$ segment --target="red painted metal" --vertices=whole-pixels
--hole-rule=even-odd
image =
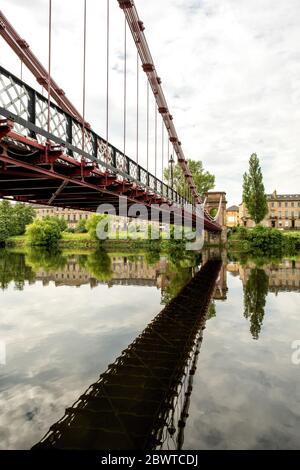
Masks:
[[[168,105],[163,92],[161,84],[161,80],[157,73],[151,53],[144,33],[144,27],[143,23],[140,19],[135,5],[133,0],[118,0],[120,8],[123,10],[134,40],[141,60],[143,69],[147,75],[150,84],[159,110],[161,112],[169,137],[170,141],[173,145],[179,163],[186,178],[186,181],[196,202],[201,203],[202,201],[200,196],[197,192],[192,175],[189,169],[188,164],[183,151],[173,122],[173,118],[169,111]]]
[[[8,44],[28,68],[41,86],[43,86],[47,91],[48,87],[48,73],[42,64],[31,50],[27,42],[19,36],[19,35],[5,16],[1,10],[0,12],[0,34]],[[62,109],[73,116],[77,119],[82,122],[83,118],[80,113],[73,105],[67,97],[65,93],[51,77],[50,80],[50,93],[52,97]],[[89,128],[89,124],[85,122],[85,126]]]

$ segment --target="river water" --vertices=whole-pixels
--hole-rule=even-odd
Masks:
[[[130,253],[114,251],[50,253],[38,250],[0,250],[0,449],[28,449],[40,441],[51,425],[57,422],[64,413],[127,347],[202,266],[210,254],[186,257],[179,253],[144,253],[142,249]],[[222,253],[223,262],[209,310],[193,382],[186,424],[180,438],[184,449],[297,449],[300,444],[300,334],[299,328],[300,261],[295,258],[263,261],[241,260]],[[176,433],[166,432],[161,448],[177,448]],[[174,427],[178,428],[178,414],[174,412]]]

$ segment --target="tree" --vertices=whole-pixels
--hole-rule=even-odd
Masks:
[[[206,192],[213,188],[215,184],[215,176],[204,170],[203,165],[201,161],[195,161],[188,158],[188,165],[194,180],[198,193],[203,196]],[[183,173],[181,168],[179,164],[177,163],[174,168],[173,173],[173,178],[174,188],[178,193],[182,195],[186,194],[187,187]],[[164,169],[164,177],[167,182],[170,183],[171,172],[169,168]]]
[[[249,162],[249,173],[245,173],[243,177],[243,201],[251,217],[255,222],[257,224],[263,220],[268,211],[267,198],[265,192],[262,173],[257,155],[255,153],[251,155]]]
[[[32,206],[27,204],[18,203],[11,207],[13,207],[12,211],[13,229],[14,235],[21,235],[25,234],[26,226],[32,223],[35,217],[35,212]]]
[[[4,243],[7,239],[8,238],[13,235],[13,226],[12,215],[13,211],[12,210],[12,206],[10,202],[6,200],[4,200],[0,202],[0,243]]]
[[[26,225],[31,224],[35,216],[35,212],[33,208],[29,205],[20,203],[12,204],[6,200],[2,200],[0,203],[0,243],[4,243],[10,236],[22,235],[25,233]]]
[[[101,228],[105,230],[103,231],[108,233],[109,217],[107,214],[92,214],[94,215],[90,216],[86,223],[86,228],[92,239],[96,240],[100,240],[99,236],[100,234],[100,229],[101,227],[100,224],[104,218],[106,220],[105,221],[103,225],[105,226]]]
[[[37,219],[31,224],[27,226],[26,231],[30,245],[47,246],[55,246],[61,238],[62,234],[59,224],[54,221]]]

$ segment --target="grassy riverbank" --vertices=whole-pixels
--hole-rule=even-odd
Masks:
[[[300,232],[283,231],[276,229],[259,226],[252,229],[247,229],[244,227],[239,227],[229,232],[228,241],[228,249],[231,251],[243,253],[250,253],[264,255],[264,254],[276,256],[287,255],[300,252]]]

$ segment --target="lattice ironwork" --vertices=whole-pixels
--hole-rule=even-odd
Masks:
[[[29,95],[25,87],[20,84],[16,83],[11,76],[6,76],[0,73],[0,104],[6,109],[26,120],[28,120],[28,113]],[[23,135],[28,136],[29,132],[27,128],[18,124],[16,124],[15,128],[17,132]]]
[[[68,154],[79,161],[83,158],[81,152],[85,152],[94,162],[97,158],[96,165],[103,173],[115,172],[119,180],[124,180],[134,181],[152,192],[169,199],[172,192],[173,202],[181,200],[180,196],[148,172],[127,156],[110,144],[106,144],[104,140],[89,129],[85,128],[84,140],[82,123],[77,120],[62,110],[55,104],[51,102],[50,113],[50,134],[61,140],[62,144],[66,146]],[[44,143],[49,140],[47,136],[48,126],[48,99],[0,66],[0,106],[12,113],[10,118],[19,117],[44,131],[42,134],[20,124],[15,123],[15,130],[22,135],[36,138],[39,143]],[[75,147],[71,150],[68,145]]]

